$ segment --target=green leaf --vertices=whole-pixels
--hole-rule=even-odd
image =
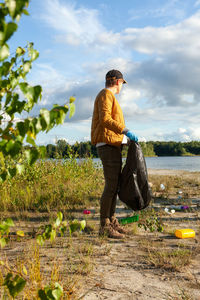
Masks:
[[[79,221],[78,220],[74,220],[70,223],[69,228],[71,233],[75,232],[79,227]]]
[[[52,230],[50,234],[50,239],[52,243],[55,239],[56,237],[56,230]]]
[[[12,101],[10,105],[6,108],[6,113],[10,115],[12,119],[13,115],[14,114],[17,112],[17,113],[21,113],[24,108],[24,107],[26,103],[25,101],[19,101],[19,95],[16,93],[15,92],[12,96]]]
[[[69,103],[73,103],[74,102],[76,98],[71,96],[69,99]]]
[[[46,109],[41,109],[40,112],[41,117],[42,116],[46,123],[47,128],[50,124],[50,112]]]
[[[35,140],[28,135],[27,134],[26,142],[34,146],[36,146]]]
[[[29,122],[18,122],[16,125],[17,129],[19,130],[19,134],[23,137],[24,137],[29,129]]]
[[[25,151],[25,155],[27,159],[29,165],[32,165],[39,157],[39,153],[37,149],[31,148],[33,149],[27,150]]]
[[[62,110],[59,111],[60,116],[61,117],[57,118],[57,123],[59,124],[63,124],[66,117],[66,113]]]
[[[46,239],[50,239],[51,237],[52,230],[52,226],[53,225],[49,224],[45,226],[45,232],[43,233],[43,237]]]
[[[19,84],[19,86],[22,92],[25,94],[27,93],[28,83],[24,82],[23,82]]]
[[[86,226],[86,221],[84,220],[83,219],[80,223],[80,230],[84,230]]]
[[[31,57],[31,61],[32,61],[36,60],[39,56],[39,52],[36,50],[31,48],[30,50],[29,48],[29,56]]]
[[[17,155],[20,151],[21,150],[22,144],[18,141],[9,140],[6,145],[5,149],[9,155],[10,154],[13,157]]]
[[[14,141],[12,140],[11,140],[7,142],[5,149],[8,153],[11,151],[14,145]]]
[[[8,168],[8,171],[11,178],[15,176],[17,172],[16,167],[12,168]]]
[[[62,212],[58,212],[57,215],[57,216],[60,221],[61,223],[63,219],[63,215]]]
[[[7,106],[10,102],[12,99],[12,94],[11,93],[7,93],[6,98],[5,106]]]
[[[7,76],[10,70],[11,64],[10,62],[6,61],[5,61],[0,68],[0,76]]]
[[[70,106],[69,111],[69,118],[70,118],[74,115],[75,111],[75,104],[74,103],[70,103],[69,106]]]
[[[10,0],[6,0],[6,4],[8,8],[9,12],[12,18],[13,17],[14,17],[16,9],[17,1]]]
[[[17,29],[17,24],[13,22],[8,22],[10,23],[3,23],[3,34],[1,31],[0,40],[0,46],[3,46],[5,43],[13,34]]]
[[[61,222],[59,218],[57,218],[54,224],[56,228],[60,226],[59,225],[61,224]]]
[[[26,167],[22,164],[17,164],[16,166],[17,172],[18,174],[22,174],[24,172],[25,168]]]
[[[3,171],[0,175],[0,182],[4,182],[6,180],[8,173],[7,175],[7,171]]]
[[[61,236],[63,236],[67,228],[65,225],[61,225],[63,226],[60,226],[59,231],[60,229]]]
[[[37,133],[41,131],[42,130],[42,126],[40,120],[40,118],[35,118],[33,121],[35,128]]]
[[[56,281],[54,288],[50,287],[51,286],[46,286],[42,289],[38,290],[38,295],[41,300],[59,300],[63,294],[63,290],[62,286],[58,283]]]
[[[13,19],[17,19],[18,21],[18,17],[23,13],[23,11],[28,4],[29,4],[29,0],[17,0],[19,1],[13,0],[5,0],[6,4],[6,5],[8,8],[10,15]]]
[[[43,239],[42,235],[38,235],[36,238],[37,243],[41,246],[45,245],[44,244],[44,237]]]
[[[63,290],[62,286],[58,283],[56,281],[55,286],[55,288],[52,292],[52,294],[55,300],[59,300],[63,294]]]
[[[10,226],[6,225],[4,222],[0,224],[0,232],[4,234],[7,234],[9,232]]]
[[[34,89],[34,101],[37,102],[38,100],[39,97],[41,101],[42,95],[42,87],[39,85],[37,85],[33,87]]]
[[[0,238],[0,244],[1,248],[4,248],[5,247],[7,243],[5,238]]]
[[[10,54],[9,48],[7,44],[5,44],[1,47],[0,48],[0,61],[2,61],[6,59]]]
[[[3,285],[7,287],[11,296],[14,298],[23,290],[26,284],[26,280],[25,280],[18,275],[16,275],[12,280],[13,275],[12,273],[8,273],[4,281]]]
[[[19,56],[23,55],[25,53],[25,49],[21,47],[18,47],[16,50],[16,55]]]
[[[45,158],[46,156],[46,147],[44,146],[40,146],[39,148],[40,156],[41,158]]]
[[[14,227],[15,225],[12,219],[11,218],[7,218],[3,223],[9,226],[10,227]]]
[[[11,77],[10,83],[12,90],[15,89],[15,88],[18,84],[19,83],[19,79],[15,77],[13,77],[12,79]]]
[[[21,237],[24,237],[24,231],[17,231],[16,234]]]
[[[22,268],[24,274],[27,275],[28,274],[27,270],[25,266],[23,266],[23,270]]]
[[[40,289],[39,291],[38,289],[38,295],[39,299],[44,300],[49,300],[49,299],[46,294],[44,290]]]
[[[29,12],[25,9],[23,9],[22,13],[23,11],[23,15],[24,14],[28,16],[29,16]]]
[[[23,66],[23,70],[26,74],[27,73],[30,71],[32,65],[31,62],[28,61],[24,63]]]
[[[22,83],[20,83],[19,86],[24,95],[28,101],[27,106],[27,110],[31,110],[35,102],[36,103],[37,103],[39,96],[41,99],[42,87],[38,85],[33,87],[29,85],[25,82]]]

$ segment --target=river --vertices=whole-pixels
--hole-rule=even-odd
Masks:
[[[200,156],[172,156],[168,157],[145,157],[147,168],[154,169],[161,169],[180,170],[184,170],[194,172],[200,172]],[[98,159],[94,159],[95,163],[101,161],[97,158]]]

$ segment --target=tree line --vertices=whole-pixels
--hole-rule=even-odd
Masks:
[[[200,141],[183,142],[179,142],[171,141],[167,142],[161,141],[150,141],[146,142],[140,142],[144,156],[183,156],[200,155]],[[92,145],[90,141],[84,142],[76,142],[75,144],[71,145],[63,139],[59,139],[55,144],[48,144],[46,147],[46,154],[47,158],[60,158],[79,157],[77,158],[90,157],[97,158],[98,156],[96,146]],[[124,146],[122,154],[125,156],[127,156],[128,146]]]

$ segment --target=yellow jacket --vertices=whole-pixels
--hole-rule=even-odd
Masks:
[[[99,93],[96,98],[94,105],[93,116],[92,120],[91,133],[91,143],[95,145],[101,142],[115,146],[120,146],[122,142],[123,138],[122,132],[125,127],[124,119],[122,111],[120,106],[117,100],[114,95],[111,91],[107,89],[102,89]]]

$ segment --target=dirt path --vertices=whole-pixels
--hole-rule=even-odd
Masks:
[[[96,259],[95,271],[93,276],[88,280],[85,290],[86,295],[81,299],[90,300],[103,299],[124,300],[137,299],[141,300],[154,299],[191,299],[200,300],[200,244],[199,235],[194,239],[186,239],[182,240],[178,239],[174,236],[162,233],[147,233],[140,230],[136,235],[130,236],[124,241],[116,241],[108,240],[107,242],[111,248],[110,253]],[[168,263],[158,266],[158,262],[154,264],[154,260],[153,255],[154,251],[180,249],[181,247],[185,249],[191,249],[195,253],[192,257],[190,265],[183,268],[181,266],[179,271],[173,270],[172,266]],[[197,228],[195,222],[191,221],[193,217],[191,213],[188,217],[188,222],[184,221],[184,228],[188,226]],[[171,220],[172,225],[181,226],[180,219],[187,217],[176,214],[176,218],[180,221]],[[89,286],[93,287],[89,292]],[[167,221],[169,226],[170,220]]]

